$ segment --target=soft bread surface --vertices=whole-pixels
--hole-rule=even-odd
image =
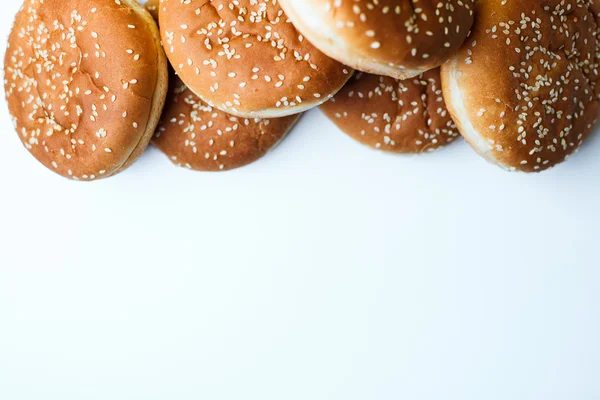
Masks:
[[[190,89],[206,102],[228,113],[244,117],[280,117],[298,113],[319,105],[338,91],[351,76],[351,70],[320,52],[299,34],[283,12],[276,0],[162,0],[159,11],[161,33],[166,52],[176,72]]]
[[[413,77],[425,71],[439,66],[444,62],[458,49],[465,39],[473,22],[473,0],[288,0],[280,0],[283,9],[300,31],[318,48],[331,57],[347,65],[362,71],[403,79]]]
[[[25,147],[43,164],[60,175],[80,180],[91,180],[109,176],[129,166],[147,146],[160,116],[168,82],[166,59],[160,47],[157,28],[150,15],[133,0],[26,0],[16,17],[5,58],[5,88],[8,105],[18,133]]]
[[[444,94],[450,110],[462,134],[473,147],[488,160],[510,170],[537,172],[547,169],[561,162],[577,150],[592,130],[600,112],[598,79],[599,40],[598,17],[600,1],[596,0],[494,0],[478,2],[475,11],[475,24],[468,40],[452,60],[442,67],[442,79]]]
[[[364,144],[383,151],[398,153],[421,153],[435,150],[452,142],[460,135],[445,106],[440,80],[439,68],[427,72],[417,77],[401,81],[385,76],[381,76],[358,72],[338,94],[328,102],[320,106],[323,112],[343,131],[351,137]]]
[[[172,77],[170,88],[163,116],[157,130],[153,143],[170,158],[173,163],[190,169],[204,171],[214,171],[229,170],[247,165],[261,158],[281,141],[299,118],[299,114],[276,119],[244,118],[232,116],[206,104],[192,92],[176,77]]]

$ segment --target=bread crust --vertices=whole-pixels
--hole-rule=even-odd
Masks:
[[[303,34],[318,48],[327,55],[358,70],[379,75],[385,75],[397,79],[407,79],[439,66],[449,58],[461,45],[465,39],[473,22],[472,0],[336,0],[280,0],[282,7],[298,29]]]
[[[166,59],[160,46],[157,28],[149,14],[133,0],[26,0],[16,17],[5,58],[5,88],[9,109],[22,142],[32,155],[48,168],[61,175],[75,180],[93,180],[114,175],[129,166],[143,151],[148,144],[160,116],[168,83]]]
[[[382,151],[395,153],[414,154],[434,151],[455,141],[460,135],[446,108],[441,88],[439,68],[425,72],[420,76],[400,81],[389,77],[358,72],[341,91],[328,102],[319,107],[344,133],[363,144]]]
[[[235,117],[208,105],[184,85],[179,78],[172,76],[167,102],[162,118],[152,142],[158,148],[176,165],[199,171],[224,171],[242,167],[257,161],[278,145],[301,116],[295,115],[281,118],[269,119]]]
[[[578,149],[591,132],[600,114],[598,60],[600,56],[598,35],[600,0],[545,1],[533,0],[498,0],[494,1],[480,1],[475,8],[475,24],[469,38],[453,58],[441,68],[444,94],[450,111],[460,130],[472,147],[488,160],[506,169],[527,172],[540,172],[561,163]]]
[[[299,113],[317,106],[335,94],[351,76],[352,70],[320,52],[299,34],[283,12],[276,0],[189,0],[184,2],[177,0],[163,0],[160,5],[159,13],[161,33],[166,52],[176,72],[189,88],[205,102],[228,113],[242,117],[276,118]]]

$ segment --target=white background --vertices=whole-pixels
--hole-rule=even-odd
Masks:
[[[0,400],[73,400],[94,399],[229,400],[499,399],[600,399],[600,234],[600,135],[596,134],[570,162],[542,175],[509,174],[481,160],[463,141],[435,154],[418,157],[398,157],[372,151],[344,136],[316,109],[307,114],[285,142],[262,161],[243,169],[221,174],[195,173],[176,168],[154,148],[129,170],[117,177],[89,184],[66,181],[39,165],[19,143],[3,104],[0,115]],[[3,1],[0,35],[6,38],[18,1]]]

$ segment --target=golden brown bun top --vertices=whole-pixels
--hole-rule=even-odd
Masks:
[[[321,31],[321,37],[326,30],[331,32],[340,41],[366,59],[373,59],[390,66],[402,67],[408,70],[418,70],[435,68],[447,60],[463,43],[473,23],[473,0],[292,0],[282,0],[285,9],[294,8],[304,12],[297,17],[307,22],[298,25]],[[307,36],[312,37],[309,32],[303,31]],[[312,25],[309,20],[315,21]]]
[[[9,40],[5,60],[5,88],[10,112],[13,117],[17,131],[26,148],[42,163],[59,174],[76,179],[93,179],[113,174],[128,160],[142,138],[153,107],[153,97],[157,84],[159,53],[142,8],[129,0],[26,0],[16,18]]]
[[[177,78],[172,78],[167,103],[153,142],[162,151],[176,164],[191,169],[205,171],[229,170],[249,164],[261,158],[281,140],[298,119],[299,115],[273,119],[250,119],[231,116],[205,103],[192,92]]]
[[[460,135],[446,108],[441,87],[439,69],[434,69],[414,78],[400,81],[392,78],[364,73],[357,73],[341,91],[328,102],[320,106],[323,112],[348,135],[362,143],[380,150],[398,153],[419,153],[431,151],[453,142]]]
[[[159,11],[162,37],[166,52],[177,73],[190,89],[206,101],[227,112],[238,115],[256,115],[281,116],[302,111],[319,104],[335,93],[348,79],[351,73],[349,69],[321,53],[299,34],[284,14],[276,0],[163,0]]]
[[[475,24],[471,35],[454,59],[442,68],[445,95],[457,123],[471,144],[493,161],[507,168],[531,172],[544,170],[562,161],[577,149],[590,132],[600,112],[598,87],[599,73],[598,64],[600,44],[598,40],[598,16],[600,0],[490,0],[477,2]],[[459,103],[449,98],[461,91],[465,110],[460,110]],[[475,140],[469,133],[477,132],[481,140]]]

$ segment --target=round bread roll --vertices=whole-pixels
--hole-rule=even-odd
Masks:
[[[243,117],[275,118],[300,113],[321,104],[336,93],[351,76],[351,70],[321,53],[299,34],[283,12],[276,0],[162,0],[159,11],[162,39],[168,56],[176,72],[189,88],[207,103],[231,114]]]
[[[26,0],[16,17],[5,58],[5,88],[9,109],[21,141],[34,157],[47,167],[60,175],[78,180],[92,180],[110,176],[128,167],[146,148],[158,123],[166,94],[168,82],[167,62],[161,47],[158,30],[154,21],[147,11],[133,0]]]
[[[461,132],[474,149],[490,161],[509,170],[537,172],[547,169],[563,161],[578,148],[590,133],[600,112],[598,79],[599,80],[598,60],[600,56],[598,36],[600,0],[545,1],[533,0],[504,0],[500,1],[478,1],[475,10],[475,23],[471,35],[459,52],[442,69],[443,90],[448,106]]]
[[[427,72],[417,77],[405,80],[398,80],[385,76],[381,76],[358,72],[336,96],[321,106],[322,111],[343,131],[351,137],[364,144],[379,150],[396,153],[421,153],[435,150],[452,142],[460,135],[446,108],[441,88],[439,68]]]
[[[164,112],[152,142],[177,165],[200,171],[216,171],[229,170],[247,165],[262,157],[282,140],[299,118],[297,115],[274,119],[244,118],[229,115],[205,103],[186,87],[179,79],[174,77],[171,84]]]
[[[320,50],[331,57],[358,70],[400,79],[407,79],[439,66],[449,58],[461,45],[467,36],[473,21],[473,0],[280,0],[282,7],[300,32]]]

